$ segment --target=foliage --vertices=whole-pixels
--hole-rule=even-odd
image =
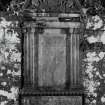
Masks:
[[[86,104],[89,105],[104,105],[105,103],[105,94],[104,92],[105,88],[104,84],[105,78],[104,72],[105,66],[104,67],[105,61],[105,30],[104,32],[105,26],[104,19],[102,13],[101,15],[99,10],[97,10],[95,14],[91,14],[91,12],[90,10],[90,14],[87,14],[87,18],[86,31],[84,34],[85,43],[86,43],[85,45],[89,47],[86,47],[84,53],[85,56],[84,56],[82,68],[84,76],[84,85],[86,93],[87,98],[86,99]],[[95,9],[96,11],[96,8]]]
[[[19,50],[20,48],[20,39],[19,35],[15,29],[18,28],[18,21],[8,21],[3,17],[1,17],[0,28],[1,35],[0,36],[0,105],[17,105],[18,101],[18,94],[20,85],[21,81],[20,83],[21,75],[21,50]],[[19,48],[17,46],[18,44]]]

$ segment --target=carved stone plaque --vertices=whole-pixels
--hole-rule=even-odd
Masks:
[[[22,99],[22,103],[24,103],[21,105],[82,105],[82,97],[80,96],[32,96],[34,97],[31,96],[29,97],[25,97]]]
[[[43,34],[40,34],[39,37],[39,63],[38,61],[39,66],[38,69],[39,67],[38,74],[38,80],[39,82],[38,81],[39,86],[56,87],[60,87],[60,88],[64,86],[66,79],[65,81],[66,77],[66,35],[61,33],[61,30],[59,29],[45,29]]]

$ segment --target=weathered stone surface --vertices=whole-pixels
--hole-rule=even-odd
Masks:
[[[33,97],[29,97],[25,98],[27,97],[23,98],[22,102],[24,103],[21,105],[82,105],[82,97],[80,96],[37,96]]]
[[[42,86],[56,86],[63,85],[65,83],[65,79],[66,65],[66,44],[65,35],[64,35],[60,33],[60,29],[48,29],[50,30],[45,30],[45,33],[40,35],[39,36],[39,85]]]

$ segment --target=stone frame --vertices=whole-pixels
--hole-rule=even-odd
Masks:
[[[64,33],[66,33],[66,51],[71,53],[71,50],[73,50],[73,54],[75,52],[75,56],[78,54],[77,60],[75,60],[75,58],[76,57],[71,57],[72,60],[73,58],[75,62],[79,62],[75,64],[79,67],[80,62],[79,61],[79,43],[80,34],[82,34],[81,29],[81,22],[72,22],[72,20],[69,22],[62,22],[58,21],[58,17],[40,17],[39,15],[38,19],[36,16],[37,21],[25,21],[24,24],[23,29],[24,27],[24,42],[23,46],[24,50],[24,55],[23,59],[24,61],[23,66],[24,64],[24,70],[23,74],[24,82],[22,94],[35,94],[43,92],[45,93],[56,92],[60,93],[61,92],[77,92],[82,92],[83,86],[82,88],[82,84],[81,77],[82,77],[81,70],[78,68],[76,71],[76,68],[71,66],[70,63],[70,55],[69,53],[67,57],[66,55],[66,59],[68,59],[69,63],[66,65],[68,65],[66,70],[68,71],[67,74],[67,80],[66,85],[64,89],[58,90],[55,89],[53,90],[46,87],[47,88],[40,88],[38,85],[38,74],[37,76],[38,70],[38,65],[37,63],[34,65],[35,71],[33,71],[32,61],[31,60],[29,61],[30,57],[33,58],[29,53],[33,53],[33,50],[30,49],[34,49],[32,48],[34,42],[34,47],[36,51],[35,53],[34,51],[35,58],[35,62],[38,62],[38,43],[38,33],[43,33],[43,29],[55,28],[56,29],[63,29]],[[70,46],[70,41],[74,40],[74,41]],[[30,40],[30,46],[27,44],[29,44],[28,40]],[[73,44],[77,45],[76,46],[74,49]],[[28,59],[26,61],[27,55],[29,55]],[[30,62],[30,65],[26,65],[29,63],[27,62]],[[76,51],[75,51],[76,49],[77,48],[78,50]],[[72,48],[70,51],[70,47]],[[71,67],[71,71],[70,69]],[[69,75],[68,73],[69,71]],[[31,86],[31,90],[30,88]],[[29,91],[30,89],[30,93]],[[78,18],[78,15],[77,16]],[[27,50],[28,49],[30,50]]]

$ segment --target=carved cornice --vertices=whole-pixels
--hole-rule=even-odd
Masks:
[[[58,17],[59,19],[59,21],[63,21],[67,22],[69,21],[73,22],[82,21],[85,23],[84,16],[85,18],[85,15],[83,11],[82,7],[79,1],[80,0],[66,0],[68,1],[60,0],[54,0],[56,1],[54,5],[53,3],[55,2],[51,0],[52,1],[48,0],[50,1],[46,0],[26,0],[22,14],[24,18],[24,20],[29,21],[37,21],[36,18],[37,17]],[[78,14],[80,14],[80,16],[79,18],[75,16]],[[63,14],[63,18],[61,17],[60,19],[60,14]],[[69,14],[72,15],[70,14],[74,14],[74,16],[69,16]],[[51,2],[52,4],[49,3]],[[65,18],[66,16],[66,20]],[[82,16],[82,19],[81,17]],[[80,19],[81,18],[81,21]]]

